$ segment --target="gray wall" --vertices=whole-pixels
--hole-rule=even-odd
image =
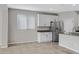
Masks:
[[[2,4],[1,6],[0,4],[0,44],[1,46],[0,47],[3,48],[7,47],[8,45],[8,7],[6,5]]]
[[[22,10],[10,9],[9,10],[9,43],[20,43],[31,42],[35,42],[37,39],[37,34],[36,27],[33,31],[33,29],[25,30],[18,30],[17,27],[17,22],[16,24],[17,19],[16,14],[19,13],[30,13],[36,16],[36,13],[35,12],[31,12]],[[36,20],[36,19],[35,18],[35,20]]]
[[[0,6],[0,47],[2,43],[2,13],[1,4]]]

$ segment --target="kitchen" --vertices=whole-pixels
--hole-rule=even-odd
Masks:
[[[56,13],[48,11],[50,12],[46,12],[46,10],[44,11],[37,11],[33,9],[34,10],[29,9],[31,10],[25,9],[21,9],[24,5],[18,5],[14,4],[16,5],[0,5],[0,6],[2,9],[0,10],[1,14],[0,15],[4,15],[6,16],[1,16],[0,19],[1,17],[0,25],[1,23],[1,28],[4,30],[1,30],[1,34],[2,36],[0,38],[1,38],[0,42],[1,48],[6,48],[9,46],[7,45],[14,44],[29,43],[31,43],[36,42],[41,44],[42,43],[47,42],[52,43],[50,42],[54,43],[58,43],[58,46],[61,46],[77,52],[79,52],[78,43],[79,40],[77,39],[79,39],[78,34],[79,36],[78,30],[79,32],[79,13],[78,11],[74,11],[72,8],[73,11],[67,11]],[[33,5],[36,6],[43,6],[42,8],[45,6],[43,5]],[[50,6],[56,6],[54,5],[47,5]],[[57,5],[61,7],[62,6],[64,5]],[[72,7],[72,5],[68,5],[71,7]],[[16,6],[16,8],[13,7]],[[25,6],[27,6],[26,4]],[[20,6],[21,8],[19,8]],[[6,23],[5,21],[6,19]],[[4,26],[3,24],[4,22]]]
[[[74,44],[77,46],[78,45],[76,42],[76,44],[71,41],[73,40],[70,40],[71,44],[72,43],[70,46],[70,43],[67,43],[65,42],[69,40],[66,40],[66,38],[66,37],[63,36],[65,35],[66,36],[65,34],[71,34],[74,35],[75,38],[75,35],[79,34],[74,30],[79,29],[77,28],[78,26],[78,12],[73,12],[75,11],[71,12],[63,12],[59,14],[57,14],[51,13],[53,14],[50,13],[32,12],[35,13],[35,19],[36,19],[34,23],[35,23],[37,24],[33,27],[35,28],[31,28],[30,26],[30,31],[28,28],[27,30],[29,31],[26,32],[25,31],[23,28],[22,30],[24,30],[24,31],[22,34],[21,30],[17,31],[19,32],[14,32],[18,34],[14,34],[15,35],[16,35],[14,38],[13,33],[12,33],[8,36],[10,36],[10,42],[9,40],[10,45],[12,43],[25,43],[30,42],[28,43],[32,42],[36,42],[40,43],[45,42],[53,42],[51,43],[56,42],[58,42],[60,46],[67,45],[68,44],[67,48],[68,47],[69,47],[73,44]],[[51,25],[51,21],[53,21],[55,26],[55,27],[54,26],[55,30],[57,29],[55,28],[57,26],[58,29],[57,32],[55,31],[52,32],[51,28],[52,26]],[[14,25],[13,21],[11,21],[12,18],[10,18],[10,19],[9,22],[10,24],[11,22],[10,26],[13,27],[11,26],[12,22]],[[27,38],[27,35],[29,39],[30,40],[25,40],[24,37]],[[12,11],[12,9],[10,9],[11,13]],[[11,17],[11,16],[14,12],[12,14],[10,14],[10,17]],[[30,38],[28,35],[27,34],[31,35],[30,36]],[[16,23],[15,27],[16,29],[16,25],[17,25]],[[72,46],[70,49],[72,50]],[[21,12],[20,9],[19,12]],[[32,25],[34,24],[32,23],[31,23]],[[70,27],[68,27],[69,24]],[[75,39],[74,37],[73,41]],[[74,48],[77,49],[77,47]],[[13,10],[14,11],[15,11],[15,9]],[[29,11],[24,11],[27,12]],[[19,36],[20,33],[20,38]],[[25,32],[25,35],[24,33],[24,32]],[[65,33],[63,34],[61,33]],[[18,35],[18,37],[16,36]],[[65,41],[64,39],[64,38],[65,38]],[[18,12],[18,9],[17,10]],[[32,30],[34,31],[31,31]]]
[[[47,41],[51,42],[52,40],[52,32],[50,28],[51,27],[50,22],[53,21],[58,22],[57,19],[58,19],[58,15],[56,14],[50,13],[38,12],[28,11],[16,9],[11,9],[10,7],[9,12],[9,32],[10,30],[9,35],[9,43],[22,43],[27,42],[25,43],[30,42],[36,42],[34,41],[41,42],[49,42]],[[55,24],[58,26],[59,26],[59,23]],[[25,40],[25,38],[27,38],[28,36],[28,39]],[[26,19],[24,21],[21,20]],[[27,18],[27,22],[26,20]],[[30,38],[29,36],[30,34]],[[23,22],[23,25],[22,23]]]

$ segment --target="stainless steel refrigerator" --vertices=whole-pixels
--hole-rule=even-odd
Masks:
[[[52,33],[52,42],[58,42],[59,40],[59,33],[58,22],[54,21],[51,21],[50,24],[50,29]]]

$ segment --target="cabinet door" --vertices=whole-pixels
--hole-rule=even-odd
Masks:
[[[46,42],[46,33],[41,33],[41,36],[40,41],[42,42]]]
[[[52,41],[52,32],[49,32],[48,35],[48,40],[51,41]]]
[[[54,21],[57,20],[58,16],[52,15],[40,14],[38,14],[38,26],[50,26],[50,21]]]
[[[50,15],[46,15],[40,14],[39,17],[39,25],[42,26],[49,26],[50,24],[49,19],[50,21]]]
[[[46,34],[46,41],[48,42],[52,41],[52,34],[53,33],[49,32],[47,33]]]
[[[52,33],[50,32],[45,32],[40,34],[42,35],[39,37],[41,37],[40,40],[42,42],[48,42],[52,41]]]
[[[38,36],[38,42],[40,43],[41,42],[45,42],[46,41],[46,37],[45,33],[40,33],[39,31]]]
[[[49,40],[49,33],[45,33],[44,36],[45,34],[45,42],[48,42]]]

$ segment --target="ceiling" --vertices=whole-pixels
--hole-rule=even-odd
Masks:
[[[8,7],[11,8],[20,9],[27,10],[38,11],[45,12],[54,13],[58,13],[68,11],[79,11],[79,4],[8,4]]]

